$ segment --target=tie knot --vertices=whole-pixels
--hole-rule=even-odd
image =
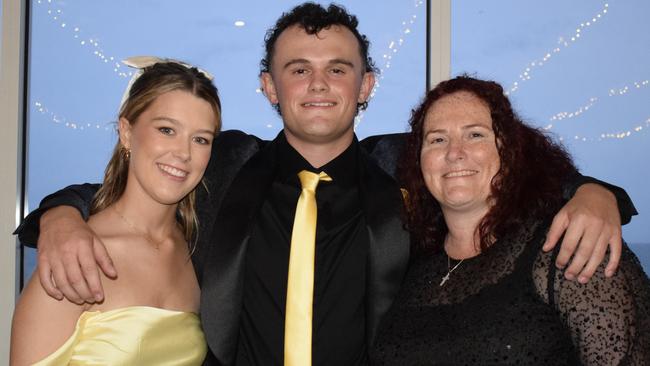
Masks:
[[[304,170],[300,172],[299,171],[298,176],[300,180],[302,188],[310,191],[315,192],[316,188],[320,180],[327,181],[331,181],[332,179],[325,172],[315,173],[305,170]]]

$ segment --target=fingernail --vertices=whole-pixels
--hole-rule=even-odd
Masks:
[[[97,293],[94,296],[94,298],[96,302],[100,302],[102,301],[102,297],[101,294]]]
[[[567,273],[569,272],[565,273],[565,278],[569,280],[574,280],[575,278],[575,276],[571,273]]]
[[[614,271],[612,270],[606,270],[605,276],[606,275],[608,277],[610,277],[614,275]]]
[[[582,283],[583,284],[588,282],[588,278],[584,276],[580,276],[578,280],[578,282]]]

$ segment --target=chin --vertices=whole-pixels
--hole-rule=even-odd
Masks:
[[[186,196],[192,191],[190,190],[186,191],[184,190],[182,191],[170,192],[168,191],[164,192],[160,192],[157,194],[155,196],[156,201],[162,204],[167,205],[171,205],[176,204],[182,200]]]
[[[442,199],[438,201],[442,204],[451,208],[462,208],[477,202],[477,198],[466,194],[448,194]]]

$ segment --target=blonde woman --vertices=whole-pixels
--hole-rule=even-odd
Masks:
[[[80,364],[200,365],[207,351],[198,316],[200,291],[190,257],[193,238],[197,223],[194,207],[194,190],[201,181],[210,157],[212,141],[220,128],[220,101],[210,76],[194,67],[174,61],[135,58],[135,64],[146,63],[127,92],[119,114],[119,139],[105,173],[104,183],[95,196],[89,224],[105,245],[120,275],[114,278],[103,277],[104,301],[93,304],[76,304],[65,299],[59,301],[47,295],[35,275],[28,283],[16,307],[12,332],[11,365],[41,365]]]

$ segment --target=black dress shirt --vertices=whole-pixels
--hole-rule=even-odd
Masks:
[[[282,365],[284,350],[284,327],[286,296],[291,234],[296,206],[301,189],[297,173],[303,170],[316,172],[324,171],[332,178],[332,182],[321,181],[316,189],[317,217],[315,258],[312,353],[313,365],[358,365],[366,363],[365,316],[366,261],[369,241],[359,196],[358,169],[358,144],[356,140],[339,156],[321,168],[315,169],[281,136],[278,140],[277,155],[280,162],[258,216],[254,221],[247,252],[244,280],[243,306],[237,356],[237,365]]]

